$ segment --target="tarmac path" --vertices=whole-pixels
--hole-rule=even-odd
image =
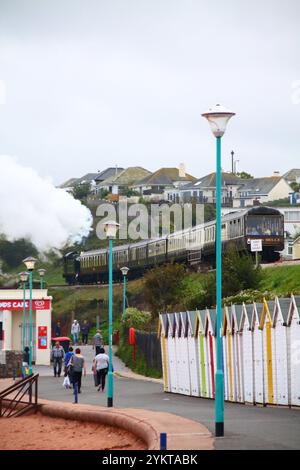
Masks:
[[[216,439],[215,448],[221,449],[300,449],[300,409],[292,409],[276,407],[262,407],[229,403],[225,403],[225,437]],[[137,374],[132,374],[117,357],[114,357],[114,406],[122,408],[142,408],[157,411],[163,411],[173,413],[202,423],[212,432],[214,432],[214,401],[195,397],[164,393],[160,381],[152,381],[134,378]],[[65,390],[62,386],[63,378],[55,378],[48,374],[52,374],[52,369],[48,367],[40,367],[36,370],[40,373],[39,388],[39,396],[44,399],[73,402],[72,390]],[[79,396],[79,403],[106,406],[107,399],[106,392],[97,392],[91,373],[91,366],[93,354],[91,346],[85,346],[81,350],[87,361],[87,370],[88,374],[83,380],[82,392]]]

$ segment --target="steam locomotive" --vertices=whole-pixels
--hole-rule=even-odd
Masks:
[[[137,243],[115,246],[113,250],[113,277],[115,281],[121,280],[122,276],[120,268],[126,265],[129,269],[128,278],[136,278],[142,275],[148,269],[171,262],[176,262],[190,264],[198,264],[204,261],[213,262],[215,254],[215,241],[216,221],[214,220],[193,227],[187,230],[179,231],[156,239],[144,240]],[[266,261],[276,261],[279,257],[279,253],[284,247],[284,217],[278,210],[261,206],[230,213],[222,217],[222,248],[225,252],[233,243],[239,251],[246,250],[250,252],[251,240],[262,239],[262,259]],[[68,253],[63,257],[64,271],[63,276],[68,284],[83,284],[106,283],[108,279],[108,249],[98,249],[79,253],[75,252]]]

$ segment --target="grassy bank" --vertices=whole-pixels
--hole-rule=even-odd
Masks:
[[[296,294],[300,294],[300,265],[286,266],[278,266],[267,268],[263,270],[263,276],[262,280],[260,284],[260,290],[263,292],[267,291],[276,295],[280,296],[284,296],[289,295],[292,293]]]
[[[70,315],[73,310],[84,318],[94,321],[96,316],[100,314],[100,319],[104,321],[107,314],[107,308],[101,310],[101,305],[98,303],[100,299],[106,301],[108,298],[108,290],[106,286],[81,286],[77,288],[65,286],[67,287],[58,289],[49,287],[49,294],[53,296],[53,315],[55,319],[61,319]],[[289,296],[291,293],[300,294],[300,265],[295,265],[291,266],[279,266],[267,268],[262,271],[262,277],[255,295],[262,296],[267,292],[271,298],[276,295],[281,296]],[[207,275],[200,273],[186,273],[184,280],[184,289],[181,293],[181,307],[184,308],[194,299],[196,300],[199,293],[203,287]],[[145,310],[149,310],[147,303],[144,297],[144,282],[142,278],[137,280],[128,282],[127,289],[127,298],[129,306],[139,308]],[[114,284],[114,318],[120,318],[122,307],[122,284]]]

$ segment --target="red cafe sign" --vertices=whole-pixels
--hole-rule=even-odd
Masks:
[[[23,310],[23,301],[19,299],[17,300],[0,300],[0,311],[7,310]],[[33,300],[32,302],[32,306],[33,310],[49,310],[51,305],[50,300],[44,300],[40,299],[42,300]],[[26,309],[29,310],[29,300],[26,300],[25,305],[26,305]]]

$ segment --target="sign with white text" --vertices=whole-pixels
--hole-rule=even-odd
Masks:
[[[261,252],[262,250],[262,240],[260,239],[252,239],[251,242],[251,252]]]
[[[0,303],[0,310],[23,310],[23,301],[21,300],[1,300]],[[51,307],[51,303],[49,299],[45,300],[41,299],[42,300],[32,300],[32,306],[33,310],[49,310]],[[25,300],[25,306],[26,310],[29,310],[29,300]]]

